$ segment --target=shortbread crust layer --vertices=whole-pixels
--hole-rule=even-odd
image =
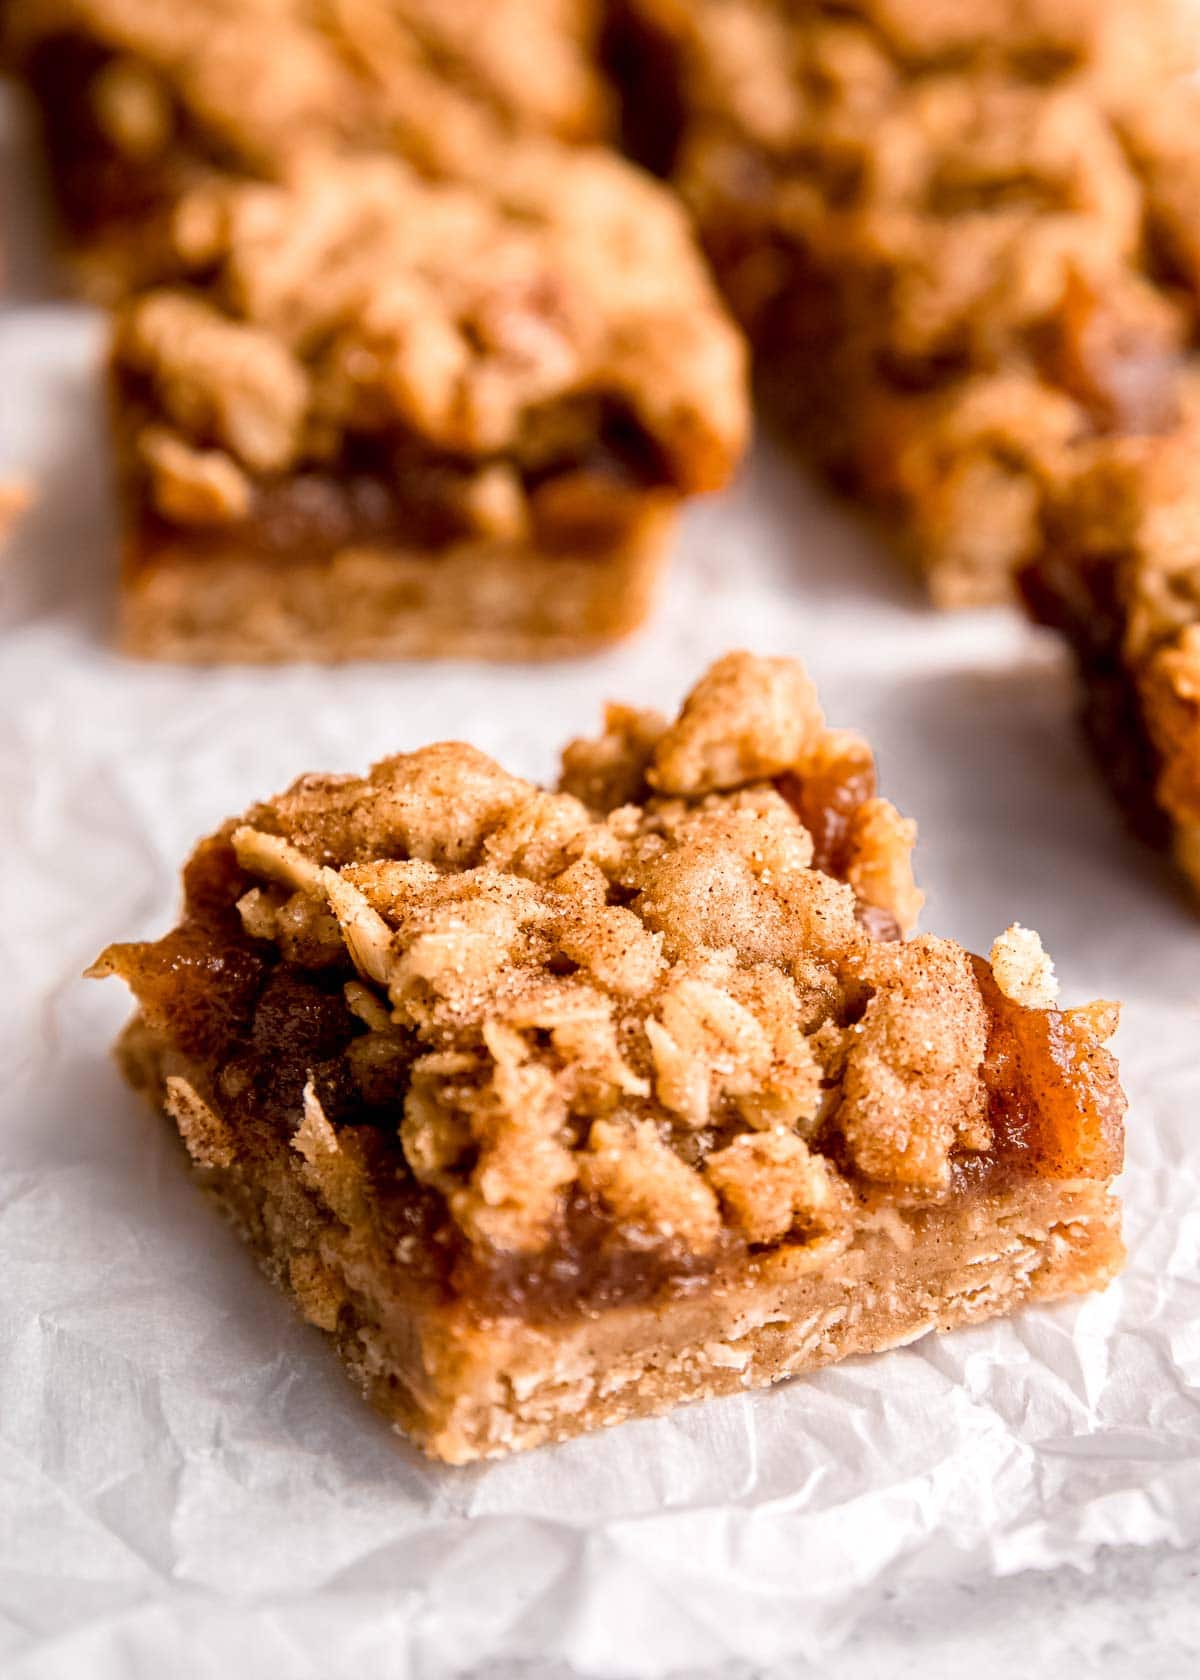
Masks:
[[[607,488],[601,518],[574,537],[569,530],[548,550],[479,535],[435,550],[349,544],[323,556],[280,559],[227,540],[202,550],[156,531],[146,547],[129,540],[125,556],[117,633],[124,651],[144,658],[191,663],[379,660],[450,657],[522,661],[578,656],[636,631],[654,607],[677,525],[677,499],[669,494],[628,496]]]
[[[556,1442],[637,1417],[660,1415],[681,1404],[761,1388],[857,1354],[880,1353],[932,1333],[984,1321],[1028,1305],[1102,1288],[1123,1266],[1119,1203],[1104,1184],[1026,1181],[931,1208],[908,1208],[885,1197],[863,1211],[850,1239],[787,1248],[741,1264],[693,1293],[533,1322],[526,1316],[480,1316],[468,1301],[416,1300],[376,1233],[346,1225],[302,1175],[304,1158],[279,1141],[264,1155],[221,1165],[187,1115],[190,1070],[137,1020],[121,1040],[120,1059],[129,1080],[184,1131],[197,1181],[307,1321],[332,1334],[351,1379],[371,1404],[432,1457],[457,1465]]]

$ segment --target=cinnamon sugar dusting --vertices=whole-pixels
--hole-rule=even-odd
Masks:
[[[845,754],[845,738],[828,730],[808,680],[793,663],[732,653],[700,680],[676,721],[611,708],[603,736],[569,746],[559,789],[539,789],[466,746],[444,744],[382,761],[365,777],[306,777],[207,844],[191,869],[190,933],[174,999],[167,945],[114,947],[103,959],[182,1040],[202,981],[189,951],[197,940],[237,948],[236,973],[258,962],[259,1001],[234,1010],[222,1047],[203,1041],[214,1091],[273,1090],[309,1176],[333,1206],[363,1194],[363,1120],[395,1137],[407,1176],[434,1197],[467,1253],[547,1262],[586,1225],[612,1253],[702,1267],[727,1247],[835,1239],[870,1186],[937,1200],[951,1190],[956,1162],[993,1151],[996,1077],[986,1067],[994,1010],[966,953],[944,939],[874,940],[862,924],[855,880],[868,850],[870,890],[896,922],[908,924],[917,904],[908,863],[912,831],[872,792],[868,825],[848,811],[839,868],[817,866],[800,790]],[[1104,1064],[1099,1031],[1072,1016],[1067,1034],[1092,1075]],[[1036,1070],[1027,1032],[1019,1056],[1024,1095],[1036,1103]],[[1091,1168],[1063,1146],[1044,1171],[1086,1175]],[[1070,1088],[1073,1067],[1059,1056],[1054,1079]]]

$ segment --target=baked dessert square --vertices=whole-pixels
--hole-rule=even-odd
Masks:
[[[1075,652],[1083,687],[1083,723],[1097,760],[1138,836],[1172,854],[1192,887],[1200,894],[1200,384],[1194,371],[1182,384],[1181,415],[1168,436],[1102,440],[1079,454],[1074,471],[1048,503],[1044,549],[1020,580],[1033,615],[1062,632]]]
[[[674,180],[690,204],[726,295],[756,346],[765,399],[808,454],[877,509],[941,605],[972,605],[1011,596],[1015,574],[1040,551],[1045,497],[1079,441],[1170,430],[1175,412],[1174,367],[1195,339],[1197,126],[1174,85],[1195,60],[1188,10],[1175,0],[846,0],[625,0],[624,72],[633,145]]]
[[[87,294],[106,302],[155,276],[168,215],[180,196],[215,172],[275,179],[310,150],[391,150],[436,173],[484,168],[493,143],[522,134],[576,141],[601,138],[610,126],[610,100],[594,60],[601,0],[360,0],[332,5],[303,0],[7,0],[2,25],[6,57],[32,90],[42,123],[54,191],[77,276]]]
[[[329,154],[308,159],[274,184],[215,177],[182,196],[172,214],[160,285],[133,296],[117,314],[111,369],[118,469],[125,535],[119,633],[125,650],[148,657],[198,661],[466,656],[528,658],[584,653],[636,628],[650,607],[682,498],[723,486],[738,460],[748,427],[742,340],[719,306],[681,210],[655,181],[601,150],[525,144],[492,149],[488,185],[433,183],[397,158]]]
[[[1124,1104],[1107,1039],[1116,1006],[1058,1007],[1052,969],[1034,933],[1010,928],[985,962],[946,939],[902,936],[920,907],[909,864],[915,829],[876,793],[872,752],[859,735],[827,727],[810,681],[795,662],[732,653],[703,675],[677,718],[611,705],[600,737],[568,745],[557,791],[541,790],[463,744],[438,745],[381,762],[366,776],[308,776],[201,843],[186,870],[183,921],[161,941],[110,946],[92,972],[123,977],[139,1004],[118,1051],[127,1076],[178,1128],[199,1180],[307,1319],[330,1334],[353,1380],[382,1412],[432,1456],[461,1464],[747,1387],[1107,1283],[1123,1261],[1113,1177],[1122,1163]]]

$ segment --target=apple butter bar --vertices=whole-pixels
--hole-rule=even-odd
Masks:
[[[1124,1258],[1111,1181],[1122,1165],[1124,1101],[1108,1050],[1116,1006],[1058,1007],[1053,970],[1034,933],[1012,927],[982,961],[947,939],[903,936],[920,907],[909,864],[915,828],[875,792],[873,755],[861,736],[826,726],[813,686],[797,663],[731,653],[703,675],[675,720],[614,704],[600,736],[568,745],[557,791],[543,791],[463,744],[441,744],[382,761],[366,777],[310,775],[203,842],[187,865],[182,923],[158,942],[111,945],[92,972],[124,978],[139,1007],[118,1048],[126,1075],[178,1128],[198,1178],[306,1318],[328,1333],[364,1395],[430,1455],[460,1464],[748,1387],[1108,1283]]]
[[[571,142],[601,137],[610,125],[609,99],[594,60],[601,0],[360,0],[332,5],[301,0],[6,0],[3,30],[7,58],[29,85],[41,118],[55,194],[80,281],[89,294],[105,302],[155,272],[166,218],[181,195],[215,171],[272,178],[310,149],[395,151],[433,172],[484,167],[495,138],[535,133]]]
[[[1096,758],[1136,831],[1143,839],[1172,853],[1191,885],[1200,893],[1200,383],[1194,374],[1184,398],[1185,415],[1168,436],[1100,441],[1087,450],[1049,505],[1044,550],[1020,581],[1034,616],[1064,633],[1075,653],[1084,690],[1083,721]]]
[[[812,457],[881,511],[942,605],[968,605],[1011,595],[1014,574],[1040,551],[1046,494],[1081,439],[1170,431],[1176,412],[1176,367],[1196,336],[1200,129],[1174,84],[1196,58],[1179,0],[741,0],[625,0],[617,61],[626,87],[631,145],[674,180],[689,203],[726,294],[757,348],[765,398]]]
[[[715,296],[682,211],[660,186],[612,154],[532,142],[492,149],[488,184],[433,182],[396,157],[328,154],[306,158],[275,183],[212,177],[177,201],[160,284],[134,295],[117,314],[111,372],[124,533],[121,636],[127,652],[190,661],[381,658],[407,656],[547,657],[585,652],[635,628],[650,606],[682,498],[723,486],[741,454],[748,422],[742,341]]]

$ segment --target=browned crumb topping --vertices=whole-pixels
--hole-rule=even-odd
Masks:
[[[427,153],[431,161],[486,144],[497,132],[542,133],[574,140],[600,135],[608,124],[608,101],[592,59],[599,19],[597,0],[239,0],[8,0],[6,26],[10,46],[25,63],[45,62],[49,96],[81,105],[70,120],[133,171],[175,170],[180,152],[213,165],[274,173],[311,146],[394,146],[411,155]]]
[[[330,1199],[361,1197],[364,1126],[399,1139],[388,1182],[408,1182],[438,1236],[422,1245],[457,1255],[458,1277],[505,1279],[525,1297],[646,1287],[645,1280],[706,1270],[732,1247],[832,1237],[846,1228],[856,1193],[938,1199],[989,1170],[1108,1177],[1119,1163],[1121,1102],[1112,1062],[1099,1045],[1116,1018],[1026,1007],[1045,985],[1040,948],[1011,932],[993,972],[945,939],[873,939],[862,920],[871,909],[907,926],[919,904],[907,863],[914,830],[871,793],[843,815],[839,868],[816,866],[813,834],[799,815],[810,767],[829,790],[831,762],[850,763],[861,792],[870,755],[862,742],[827,729],[807,677],[793,662],[731,654],[700,680],[675,722],[614,707],[602,738],[570,745],[559,791],[540,790],[465,745],[443,744],[381,762],[366,778],[308,776],[201,847],[189,869],[187,919],[162,942],[110,948],[98,968],[127,978],[150,1025],[202,1072],[208,1089],[178,1113],[200,1150],[217,1159],[240,1124],[285,1127]],[[862,898],[855,875],[889,893]]]
[[[1036,932],[1014,924],[993,943],[989,961],[996,984],[1008,999],[1029,1009],[1049,1009],[1054,1007],[1058,996],[1058,983],[1053,963]]]
[[[1187,874],[1200,883],[1200,388],[1193,379],[1184,383],[1182,420],[1168,439],[1107,439],[1090,446],[1051,500],[1046,546],[1023,582],[1034,612],[1069,635],[1079,659],[1087,691],[1085,718],[1099,757],[1138,830],[1153,840],[1169,838]]]
[[[208,526],[244,520],[261,486],[299,474],[336,471],[347,482],[396,486],[476,531],[518,539],[537,517],[587,518],[586,482],[572,489],[571,474],[706,490],[725,481],[742,445],[746,424],[741,345],[715,303],[680,213],[656,186],[599,152],[572,152],[555,177],[528,151],[497,159],[490,192],[428,184],[398,160],[326,158],[299,169],[286,186],[223,181],[184,195],[171,222],[177,285],[143,294],[119,318],[115,355],[134,459],[158,515],[177,524]]]
[[[1036,0],[978,0],[932,6],[925,0],[855,0],[835,7],[778,0],[635,0],[633,6],[671,51],[683,114],[673,174],[693,207],[727,294],[761,350],[767,386],[778,371],[814,449],[900,513],[936,596],[949,603],[1000,594],[1041,545],[1044,496],[1080,441],[1100,434],[1164,432],[1177,422],[1180,359],[1196,338],[1200,246],[1193,231],[1200,188],[1200,100],[1171,79],[1183,63],[1178,0]]]

